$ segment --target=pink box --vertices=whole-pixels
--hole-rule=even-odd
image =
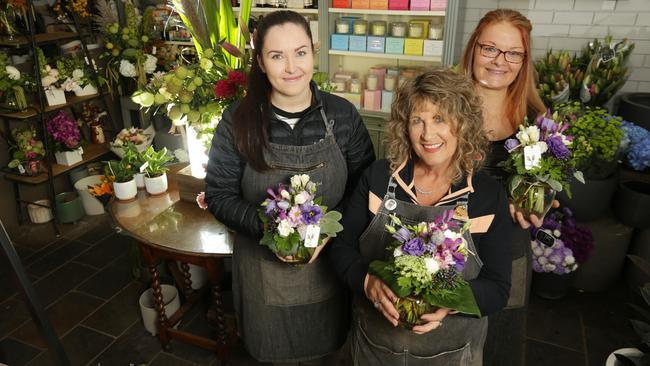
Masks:
[[[363,99],[363,103],[364,109],[372,111],[381,111],[381,101],[382,95],[381,90],[364,90]]]
[[[447,0],[430,0],[431,4],[430,6],[430,10],[434,11],[437,10],[445,10],[447,6]]]
[[[369,73],[377,75],[378,82],[377,85],[377,89],[379,90],[383,90],[384,86],[384,82],[386,71],[386,67],[378,66],[374,66],[369,69]]]
[[[430,8],[430,0],[410,0],[410,10],[423,11],[428,11]]]
[[[390,10],[408,10],[409,6],[409,0],[389,0],[389,4],[388,6]]]

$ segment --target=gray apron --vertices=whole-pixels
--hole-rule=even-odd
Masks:
[[[446,316],[443,321],[444,325],[423,335],[418,335],[399,326],[394,328],[378,310],[374,308],[367,298],[356,296],[354,300],[354,324],[352,348],[354,365],[401,365],[480,366],[482,362],[482,350],[487,332],[487,318],[477,318],[459,314]],[[396,185],[391,175],[386,194],[377,214],[360,238],[360,250],[363,257],[372,260],[381,260],[386,258],[386,245],[392,238],[383,225],[389,223],[389,214],[397,214],[404,223],[411,224],[427,221],[447,210],[463,205],[467,206],[469,192],[458,198],[455,205],[422,206],[394,199]],[[469,255],[463,273],[463,279],[470,280],[476,278],[482,266],[482,261],[475,255]],[[477,253],[471,234],[467,231],[464,235],[471,253]]]
[[[293,265],[281,262],[268,248],[260,245],[258,239],[238,234],[233,249],[233,294],[239,332],[249,353],[258,361],[271,362],[299,362],[319,358],[335,351],[344,343],[349,325],[349,310],[345,300],[344,288],[326,261],[320,258],[311,264]],[[315,144],[306,146],[293,146],[270,143],[269,151],[265,152],[265,158],[271,169],[264,172],[258,172],[248,166],[244,169],[241,185],[243,196],[248,202],[261,203],[267,196],[266,190],[280,183],[289,183],[289,178],[295,174],[308,174],[318,187],[317,196],[323,196],[322,204],[331,209],[342,199],[347,181],[347,163],[334,138],[334,120],[328,120],[321,107],[320,111],[327,130],[325,137]]]

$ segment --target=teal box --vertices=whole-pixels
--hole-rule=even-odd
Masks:
[[[372,36],[368,36],[367,39],[367,52],[380,53],[384,53],[385,51],[385,37]]]
[[[391,106],[393,99],[393,95],[395,94],[391,91],[382,90],[381,103],[381,111],[383,112],[390,113],[391,111]]]
[[[349,47],[350,40],[350,36],[346,34],[332,34],[331,37],[331,49],[336,50],[342,50],[347,51]]]
[[[404,54],[404,38],[392,37],[386,37],[385,42],[385,53],[394,54]]]
[[[350,35],[349,38],[349,51],[364,52],[366,52],[366,46],[367,38],[366,36]]]

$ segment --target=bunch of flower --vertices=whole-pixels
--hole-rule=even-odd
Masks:
[[[578,265],[576,262],[571,249],[565,246],[564,242],[560,239],[556,237],[552,246],[547,246],[538,240],[536,239],[530,242],[533,255],[533,270],[536,272],[549,272],[561,275],[569,273],[577,269]]]
[[[217,80],[214,86],[214,91],[216,99],[228,104],[244,95],[247,81],[244,72],[236,70],[228,72],[226,79]]]
[[[565,207],[551,212],[544,218],[543,227],[530,229],[533,237],[537,237],[537,231],[544,230],[552,234],[554,238],[561,240],[563,245],[571,251],[577,265],[585,263],[591,254],[594,248],[594,238],[590,228],[578,226],[572,212],[569,208]]]
[[[90,69],[83,59],[75,55],[59,58],[56,62],[57,69],[59,73],[59,78],[63,80],[62,87],[64,90],[70,92],[88,85],[93,85],[94,83],[90,76]]]
[[[338,211],[327,211],[327,207],[320,204],[321,197],[315,198],[316,184],[310,180],[309,175],[293,175],[290,180],[290,186],[279,184],[277,190],[267,189],[269,196],[261,205],[259,216],[265,227],[264,235],[259,244],[269,247],[273,253],[288,260],[299,263],[304,263],[310,261],[318,246],[325,243],[326,238],[334,237],[343,229],[339,222],[341,215]]]
[[[25,127],[21,128],[15,128],[10,131],[14,141],[8,141],[12,155],[12,159],[7,166],[12,169],[16,169],[22,174],[34,175],[39,173],[43,167],[42,161],[45,156],[45,150],[43,142],[37,138],[35,127]]]
[[[14,22],[10,19],[17,19],[21,20],[24,24],[28,24],[27,11],[27,0],[4,0],[0,6],[0,25],[1,25],[0,29],[4,27],[4,33],[11,35],[17,33]]]
[[[36,48],[37,55],[40,67],[41,80],[42,86],[45,90],[53,89],[57,89],[61,88],[61,84],[62,80],[61,76],[58,70],[50,66],[47,61],[41,48]]]
[[[25,91],[32,91],[34,88],[34,83],[32,78],[26,73],[22,73],[15,67],[9,64],[8,56],[4,52],[0,52],[0,96],[10,97],[8,96],[15,97],[16,109],[22,110],[28,107],[25,95]]]
[[[650,166],[650,132],[644,128],[627,121],[622,121],[622,128],[624,132],[624,142],[622,143],[626,156],[626,161],[634,170],[641,171],[648,169]]]
[[[112,144],[115,146],[121,147],[130,143],[136,145],[140,145],[146,143],[148,139],[148,135],[144,134],[143,129],[132,127],[121,130],[117,135],[114,140]]]
[[[538,92],[546,105],[552,105],[568,101],[570,93],[570,85],[575,85],[577,75],[572,74],[571,59],[567,51],[554,52],[553,50],[549,50],[545,57],[540,58],[535,64],[535,68],[538,74],[539,81]]]
[[[109,201],[113,194],[112,181],[106,176],[102,176],[100,182],[100,183],[93,185],[89,185],[87,188],[90,194],[96,198],[105,206],[107,205]]]
[[[54,142],[56,151],[71,151],[76,149],[80,146],[81,136],[78,124],[76,120],[70,117],[63,111],[59,111],[53,118],[48,121],[47,126],[47,132]]]
[[[391,257],[389,261],[374,261],[370,263],[369,273],[377,276],[391,287],[392,291],[400,298],[395,306],[400,313],[402,321],[412,325],[418,323],[422,314],[415,309],[414,302],[408,298],[418,298],[433,306],[450,308],[464,313],[479,315],[480,313],[468,284],[461,276],[469,253],[463,234],[468,230],[470,224],[454,219],[454,210],[448,210],[434,218],[432,222],[422,222],[415,225],[404,224],[396,215],[390,215],[391,222],[385,227],[394,239],[387,247]]]
[[[60,16],[65,16],[69,13],[70,14],[75,14],[80,17],[85,18],[90,17],[88,2],[88,0],[56,0],[54,4],[52,5],[52,9]]]

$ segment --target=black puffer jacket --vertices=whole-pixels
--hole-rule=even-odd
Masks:
[[[270,142],[286,145],[302,146],[316,143],[325,136],[326,130],[319,110],[323,108],[329,121],[332,118],[335,122],[334,132],[337,143],[347,163],[348,177],[345,196],[342,203],[355,186],[362,173],[375,159],[372,143],[367,130],[354,106],[343,98],[318,91],[313,81],[312,90],[315,102],[310,110],[292,129],[287,123],[270,116]],[[208,208],[216,218],[232,229],[255,237],[261,236],[262,226],[258,216],[259,202],[249,202],[241,196],[241,181],[246,163],[238,151],[233,138],[233,114],[239,104],[237,101],[227,108],[224,112],[213,137],[207,170],[205,196]]]

